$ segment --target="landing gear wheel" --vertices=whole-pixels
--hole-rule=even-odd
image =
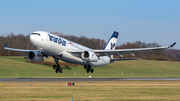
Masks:
[[[61,67],[59,71],[61,74],[63,71],[63,69]]]
[[[87,69],[86,72],[89,73],[89,69]]]
[[[58,58],[55,56],[53,56],[54,60],[56,63],[56,65],[53,65],[53,69],[55,69],[55,72],[58,73],[58,72],[62,73],[63,71],[59,64],[59,58]]]
[[[90,65],[84,65],[84,69],[86,69],[86,72],[89,73],[89,72],[93,73],[94,71],[94,69],[90,67],[92,66]]]
[[[60,65],[57,65],[57,69],[60,69]]]
[[[55,71],[57,74],[59,70],[57,69]]]
[[[91,71],[92,74],[94,71],[94,69],[92,67],[90,71]]]
[[[88,65],[88,69],[91,69],[91,65]]]
[[[56,69],[56,65],[53,65],[53,69]]]
[[[87,69],[87,65],[84,65],[84,69]]]

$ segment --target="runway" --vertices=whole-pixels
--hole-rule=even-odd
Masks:
[[[162,81],[167,80],[165,81],[172,80],[180,80],[180,78],[0,78],[1,83],[2,82],[15,81],[21,81],[19,82],[24,81]]]

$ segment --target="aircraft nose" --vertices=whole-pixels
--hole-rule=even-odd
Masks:
[[[30,41],[33,41],[33,35],[30,35],[29,37]]]
[[[30,35],[29,38],[31,43],[35,45],[36,45],[36,39],[34,35]]]

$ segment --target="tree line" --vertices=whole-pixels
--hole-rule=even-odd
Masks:
[[[23,52],[4,50],[4,46],[6,43],[8,47],[20,49],[36,50],[37,48],[33,45],[31,43],[29,38],[29,34],[27,35],[20,34],[16,35],[13,33],[9,33],[11,34],[8,34],[0,36],[0,56],[24,56],[27,54]],[[163,60],[180,61],[180,50],[168,49],[164,49],[166,50],[161,50],[149,52],[140,52],[134,55],[136,56],[134,57],[130,54],[127,54],[122,57],[126,58],[141,58],[149,60]],[[62,33],[55,32],[51,32],[51,33],[67,39],[69,40],[77,43],[88,47],[92,49],[102,49],[105,47],[106,43],[106,41],[102,39],[96,38],[88,38],[85,36],[80,36],[80,37],[72,35],[65,35]],[[161,46],[157,43],[147,43],[139,41],[135,41],[137,42],[130,42],[124,43],[121,45],[116,46],[116,49],[124,49],[141,48],[159,47]],[[119,58],[118,54],[115,58]]]
[[[137,55],[134,57],[139,58],[140,58],[148,60],[156,60],[171,61],[180,61],[180,50],[169,49],[166,49],[162,50],[156,50],[144,52],[140,52],[134,55]],[[162,47],[157,43],[148,43],[146,44],[145,42],[137,41],[133,43],[130,42],[124,43],[121,45],[116,47],[116,49],[126,49],[141,48],[145,48],[158,47]],[[128,58],[133,58],[133,56],[129,54],[124,56]]]

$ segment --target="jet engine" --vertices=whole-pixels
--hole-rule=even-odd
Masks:
[[[98,58],[96,54],[93,53],[95,52],[89,51],[85,51],[81,53],[81,58],[86,61],[91,62],[97,62],[99,58]]]
[[[44,60],[43,56],[38,56],[38,51],[30,51],[29,53],[28,51],[27,57],[30,61],[37,62],[43,62]]]

